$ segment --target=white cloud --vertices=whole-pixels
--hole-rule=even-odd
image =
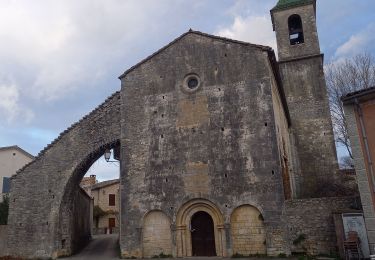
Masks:
[[[90,168],[85,175],[87,177],[91,175],[96,175],[96,179],[100,182],[107,180],[115,179],[119,178],[119,162],[110,162],[106,162],[103,156],[97,160]],[[111,161],[115,159],[111,158]]]
[[[168,5],[172,0],[160,2],[152,1],[142,2],[135,0],[108,0],[104,1],[98,0],[58,0],[54,1],[44,0],[34,1],[21,0],[17,1],[0,1],[0,60],[6,60],[19,70],[14,76],[14,69],[7,75],[17,79],[28,72],[28,86],[22,85],[23,91],[36,100],[49,101],[61,99],[74,92],[84,84],[86,88],[95,87],[94,84],[87,84],[87,82],[103,79],[113,63],[125,55],[131,53],[131,49],[146,31],[150,32],[155,26],[151,27],[153,19],[162,17]],[[0,69],[4,71],[1,67],[6,65],[0,65]]]
[[[276,50],[277,46],[276,43],[276,39],[274,33],[272,29],[272,25],[271,20],[269,15],[259,16],[250,15],[246,17],[239,16],[235,16],[233,23],[229,27],[225,28],[221,28],[215,33],[224,37],[235,39],[252,43],[264,45],[269,46]]]
[[[5,80],[0,78],[0,113],[1,117],[6,119],[6,121],[11,122],[18,118],[25,121],[30,121],[33,116],[34,116],[32,112],[28,109],[22,107],[19,103],[19,90],[15,84],[15,83],[10,80]]]
[[[349,40],[337,48],[335,55],[336,58],[341,58],[345,57],[352,56],[369,48],[373,48],[373,45],[375,41],[375,23],[370,23],[366,28],[351,36]]]

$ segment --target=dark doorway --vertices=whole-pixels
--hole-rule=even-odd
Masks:
[[[211,217],[207,212],[199,211],[192,216],[191,223],[192,249],[193,256],[216,256],[215,243],[214,230],[214,226],[213,221]]]
[[[115,218],[108,218],[109,224],[109,233],[112,234],[113,232],[113,227],[114,229],[116,225],[115,222]]]

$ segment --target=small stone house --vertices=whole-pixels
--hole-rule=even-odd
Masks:
[[[119,221],[119,179],[116,179],[97,183],[91,186],[91,195],[94,201],[94,223],[93,232],[94,234],[113,233],[118,233]],[[98,217],[95,216],[95,212],[97,207],[104,211],[104,214]]]

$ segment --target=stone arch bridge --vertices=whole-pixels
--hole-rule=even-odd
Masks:
[[[14,256],[43,257],[56,257],[70,254],[79,248],[76,247],[86,242],[90,237],[89,227],[81,225],[82,221],[76,215],[78,208],[79,184],[82,178],[93,163],[109,148],[119,147],[120,133],[120,93],[116,92],[90,113],[61,133],[59,137],[41,151],[34,161],[25,166],[12,179],[9,216],[7,254]]]

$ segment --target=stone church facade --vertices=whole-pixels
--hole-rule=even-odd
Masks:
[[[315,223],[321,223],[321,236],[311,235],[311,252],[327,253],[334,247],[332,225],[328,211],[350,207],[352,199],[310,199],[321,197],[324,186],[335,181],[334,175],[338,169],[323,70],[323,56],[320,52],[316,26],[316,0],[280,0],[271,11],[274,29],[277,37],[279,61],[271,48],[219,37],[191,30],[128,70],[121,77],[121,89],[91,113],[69,128],[39,154],[37,158],[13,178],[9,223],[8,254],[32,257],[56,257],[72,253],[79,229],[74,223],[76,187],[92,163],[102,155],[105,149],[115,148],[120,155],[120,192],[121,198],[120,245],[122,257],[150,257],[161,254],[177,257],[192,256],[222,256],[263,254],[274,255],[291,253],[291,240],[302,233],[313,234]],[[25,181],[30,175],[45,188]],[[315,208],[325,208],[328,212],[314,212]],[[312,220],[303,224],[300,220],[305,217]],[[21,251],[17,245],[22,241],[24,247]]]

